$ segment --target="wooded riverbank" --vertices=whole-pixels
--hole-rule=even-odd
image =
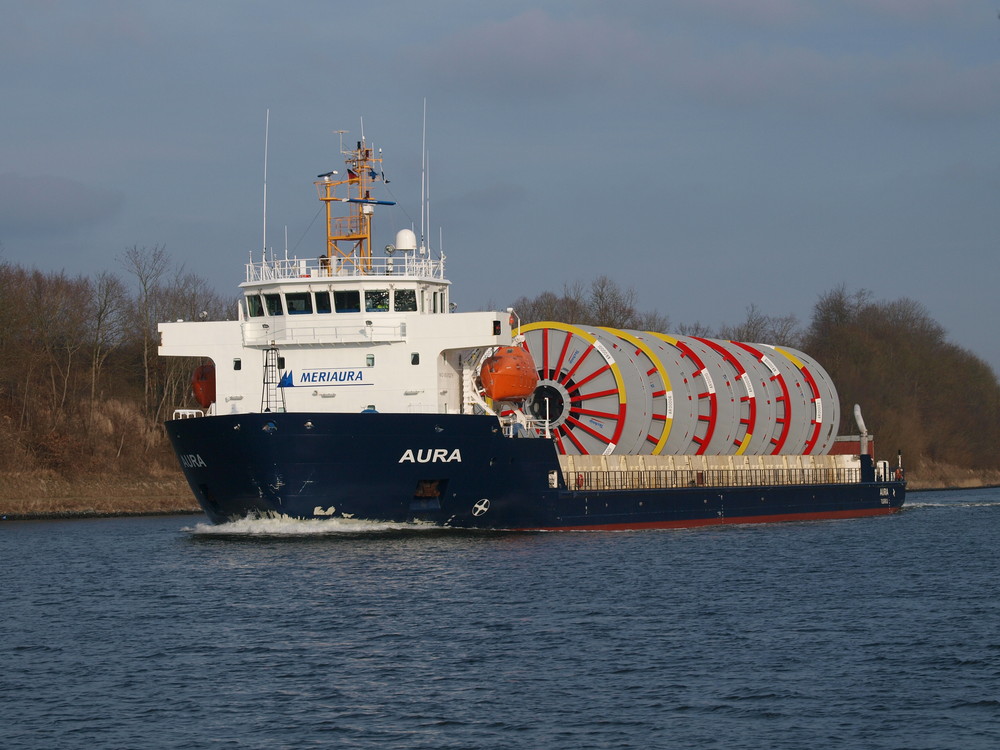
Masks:
[[[179,470],[173,475],[131,478],[108,476],[91,476],[68,479],[52,472],[0,474],[0,517],[17,518],[77,517],[201,512],[199,507]]]
[[[103,517],[120,516],[197,513],[201,511],[179,470],[175,474],[133,478],[97,476],[68,479],[52,472],[0,474],[0,520]],[[934,464],[908,476],[908,490],[913,491],[1000,486],[1000,471],[974,471],[952,466]]]
[[[92,278],[46,273],[0,262],[0,348],[6,355],[0,359],[0,516],[34,517],[188,512],[198,510],[161,424],[178,408],[195,408],[190,379],[201,358],[158,357],[158,321],[232,318],[236,304],[211,290],[196,275],[174,272],[163,248],[132,248],[124,252],[121,262],[132,284],[107,271]],[[807,352],[821,363],[835,384],[841,401],[838,434],[855,435],[854,404],[861,404],[874,438],[877,458],[894,463],[900,452],[911,490],[1000,486],[1000,382],[985,361],[949,342],[945,330],[914,300],[876,301],[866,292],[838,288],[819,296],[809,323],[803,326],[792,316],[772,317],[750,305],[744,323],[712,331],[697,323],[673,325],[658,312],[638,313],[633,293],[600,276],[589,288],[581,285],[514,301],[523,323],[552,319],[633,330],[675,330],[686,335],[742,341],[766,341]]]

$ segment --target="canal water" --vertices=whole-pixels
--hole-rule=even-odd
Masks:
[[[388,525],[332,522],[254,522],[214,528],[197,516],[0,522],[3,594],[0,598],[0,748],[566,748],[964,748],[1000,748],[1000,489],[912,493],[904,512],[884,518],[642,532],[474,533]]]

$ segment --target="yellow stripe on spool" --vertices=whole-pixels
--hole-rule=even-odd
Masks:
[[[673,420],[673,401],[666,396],[671,393],[672,389],[669,376],[655,352],[640,339],[625,330],[608,327],[600,327],[604,330],[633,344],[647,356],[654,365],[664,384],[664,396],[667,402],[667,412],[660,438],[652,450],[650,455],[658,455],[662,450],[669,436]]]
[[[734,455],[743,455],[747,448],[749,444],[753,434],[748,431],[745,436],[740,446]]]
[[[800,371],[805,367],[805,363],[802,362],[799,358],[792,354],[779,347],[776,346],[772,349],[780,353],[793,363]]]

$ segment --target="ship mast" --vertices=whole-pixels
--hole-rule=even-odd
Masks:
[[[342,150],[347,170],[346,175],[341,178],[336,171],[321,175],[316,182],[320,200],[324,202],[326,207],[327,237],[326,259],[331,268],[339,268],[351,263],[362,275],[370,272],[372,264],[371,248],[372,230],[372,217],[375,205],[395,205],[394,201],[375,200],[371,196],[371,186],[378,181],[385,181],[381,167],[382,159],[381,154],[376,155],[362,136],[355,149]],[[346,216],[334,216],[333,203],[345,203],[354,204],[352,213]],[[335,191],[343,185],[347,197],[336,196]]]

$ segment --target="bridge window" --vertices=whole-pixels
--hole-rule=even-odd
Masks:
[[[312,313],[312,300],[310,292],[300,292],[296,293],[286,293],[285,297],[286,307],[289,315],[302,314],[308,314]]]
[[[356,290],[350,290],[348,291],[337,291],[333,292],[335,310],[339,313],[343,313],[360,312],[360,293]]]
[[[389,310],[390,293],[388,289],[380,289],[376,290],[365,290],[365,308],[366,312],[380,312]]]
[[[331,313],[331,301],[329,292],[324,291],[315,293],[315,302],[316,312],[322,314],[327,313]]]
[[[263,303],[258,295],[254,294],[246,297],[248,312],[251,317],[260,317],[264,315]]]
[[[281,316],[283,313],[280,294],[265,294],[264,298],[268,314],[272,316]]]
[[[398,312],[408,312],[417,310],[417,303],[416,290],[412,289],[397,289],[394,294],[394,310]]]

